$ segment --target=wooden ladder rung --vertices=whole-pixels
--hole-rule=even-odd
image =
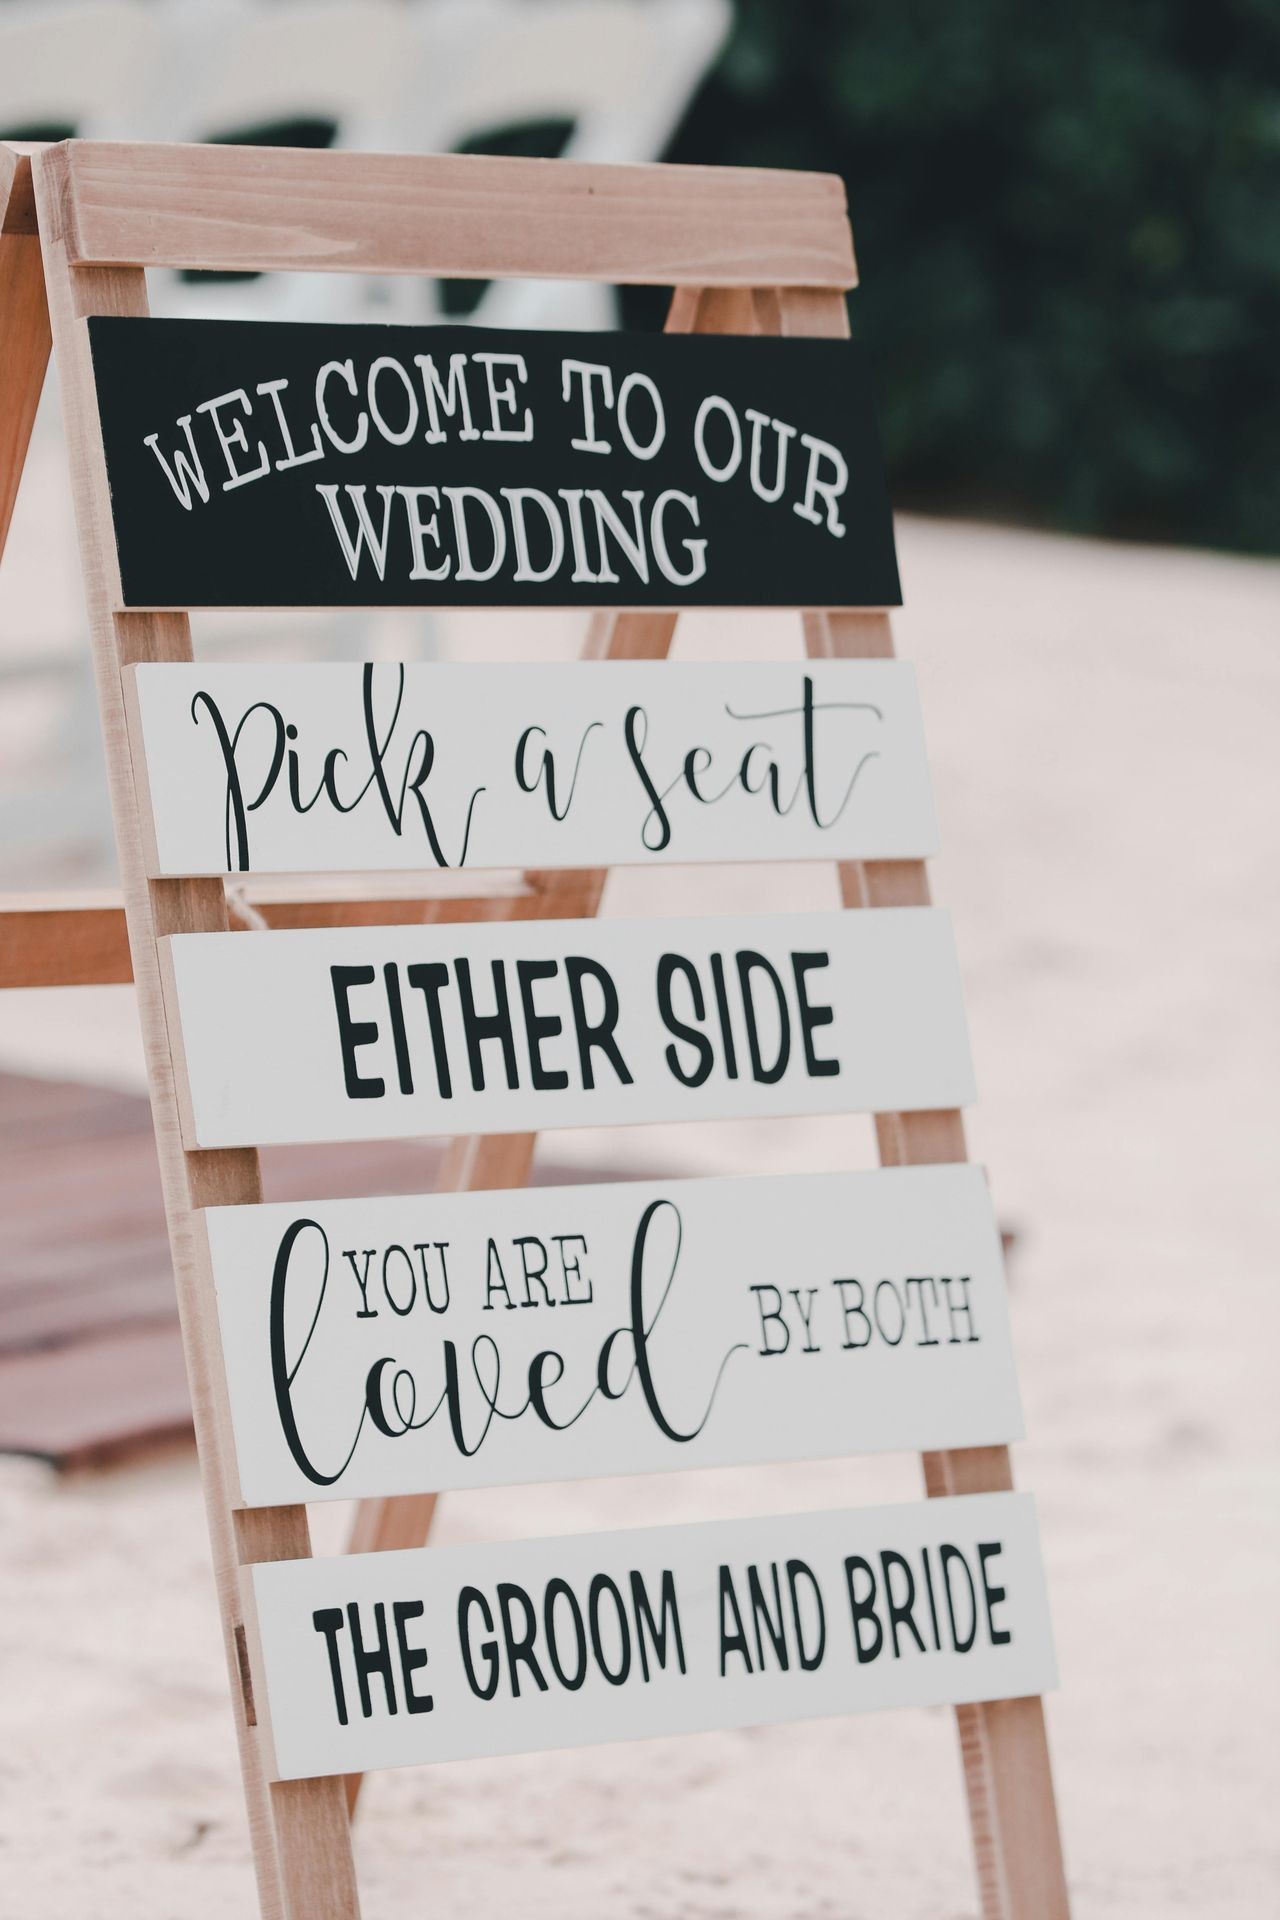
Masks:
[[[570,884],[544,888],[525,875],[505,873],[484,875],[412,872],[401,875],[251,877],[227,884],[230,926],[244,930],[264,923],[272,929],[409,924],[575,917],[592,913],[591,876],[584,875],[582,888]],[[133,979],[122,896],[117,889],[0,895],[0,988],[126,984]]]

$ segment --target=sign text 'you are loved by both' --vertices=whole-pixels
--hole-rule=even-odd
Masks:
[[[241,1501],[250,1506],[501,1484],[1010,1441],[1021,1433],[998,1236],[982,1169],[947,1166],[856,1173],[694,1180],[214,1208],[202,1215],[218,1302]]]

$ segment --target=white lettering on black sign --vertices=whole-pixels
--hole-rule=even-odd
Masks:
[[[439,605],[892,605],[900,600],[891,521],[865,368],[851,341],[779,340],[93,317],[88,323],[126,606]]]

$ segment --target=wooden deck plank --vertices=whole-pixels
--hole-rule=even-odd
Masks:
[[[192,1438],[192,1420],[178,1328],[177,1305],[149,1101],[141,1095],[16,1075],[0,1075],[0,1213],[6,1228],[0,1259],[0,1451],[36,1455],[64,1469],[107,1464]],[[409,1141],[278,1148],[262,1155],[264,1198],[306,1201],[340,1194],[431,1192],[440,1182],[448,1153],[445,1141]],[[624,1172],[586,1172],[550,1163],[535,1172],[537,1185],[626,1177]]]
[[[0,1355],[0,1451],[42,1458],[65,1470],[111,1465],[155,1448],[192,1441],[192,1419],[176,1314],[172,1321],[103,1331],[77,1342],[34,1353]]]

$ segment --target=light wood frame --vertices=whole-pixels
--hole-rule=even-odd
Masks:
[[[359,1913],[344,1783],[331,1779],[268,1784],[261,1765],[239,1596],[241,1566],[310,1553],[306,1507],[233,1510],[228,1492],[229,1420],[207,1258],[192,1216],[202,1206],[260,1200],[258,1155],[252,1150],[187,1151],[182,1146],[155,943],[170,933],[227,928],[229,895],[219,879],[147,879],[143,866],[120,678],[133,662],[192,658],[187,615],[113,610],[114,540],[86,326],[91,314],[146,315],[146,266],[588,278],[672,286],[670,330],[832,337],[848,333],[844,292],[856,279],[842,184],[827,176],[697,168],[589,166],[507,159],[392,156],[71,142],[26,156],[0,150],[0,319],[7,370],[0,384],[0,542],[3,538],[48,353],[47,292],[62,395],[120,861],[123,905],[140,1013],[261,1906],[270,1920],[351,1920]],[[956,1708],[984,1920],[1066,1920],[1068,1904],[1041,1701],[1022,1699]],[[605,875],[533,875],[484,901],[453,901],[439,918],[544,916],[595,912]],[[887,1166],[964,1160],[967,1151],[959,1112],[877,1115],[879,1158]],[[473,1188],[524,1184],[533,1158],[532,1135],[454,1140],[443,1184]],[[676,616],[662,611],[593,615],[584,658],[663,658],[671,643]],[[812,657],[888,657],[893,647],[887,614],[804,613],[805,646]],[[851,909],[928,903],[923,862],[868,862],[839,867],[843,904]],[[1008,1449],[996,1447],[924,1455],[924,1486],[931,1497],[1011,1488]],[[353,1550],[419,1544],[427,1535],[434,1495],[364,1502],[351,1543]],[[312,883],[293,900],[294,924],[398,917],[388,903],[408,897],[383,881],[336,905]],[[118,945],[119,907],[103,901],[85,970],[127,977]],[[30,972],[39,968],[49,903],[21,909]]]

